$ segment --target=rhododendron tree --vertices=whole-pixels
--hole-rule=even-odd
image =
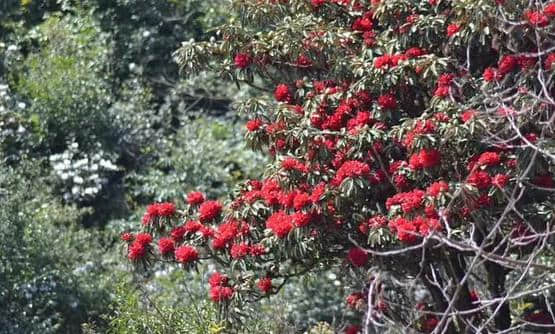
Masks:
[[[555,4],[543,1],[529,2],[506,0],[443,0],[417,1],[395,0],[233,0],[230,5],[236,16],[218,30],[217,38],[207,42],[186,42],[175,54],[185,76],[205,70],[216,71],[223,77],[259,90],[259,96],[237,103],[237,110],[248,116],[246,141],[272,158],[263,179],[247,181],[222,202],[193,193],[177,204],[179,211],[164,203],[148,209],[144,230],[159,242],[156,250],[151,239],[125,234],[129,259],[137,264],[168,258],[188,270],[201,261],[212,261],[218,268],[209,281],[210,298],[221,305],[222,313],[231,323],[251,302],[276,294],[289,278],[325,268],[340,268],[344,284],[353,288],[344,305],[360,312],[360,323],[343,324],[343,332],[495,333],[527,330],[541,332],[554,332],[554,233],[555,111],[554,90],[555,66]]]

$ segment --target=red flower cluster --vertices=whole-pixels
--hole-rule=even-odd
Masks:
[[[257,285],[260,290],[261,291],[266,294],[272,291],[272,279],[269,277],[264,277],[266,278],[262,278],[258,281]]]
[[[252,119],[254,120],[250,120],[246,123],[246,127],[249,132],[253,132],[258,131],[261,127],[263,123],[262,122],[260,119]]]
[[[402,242],[408,244],[412,244],[416,242],[419,237],[428,235],[433,231],[442,231],[442,226],[438,219],[432,218],[428,218],[419,216],[412,220],[401,217],[395,219],[391,221],[389,225],[392,232],[396,233],[398,239]]]
[[[233,296],[234,292],[233,288],[228,286],[228,277],[217,272],[216,272],[209,278],[210,292],[210,298],[215,302],[224,302],[230,300]]]
[[[365,163],[354,160],[344,162],[341,166],[337,171],[335,176],[331,183],[336,186],[338,186],[347,178],[364,178],[370,176],[370,167]]]
[[[279,84],[276,88],[274,92],[274,96],[277,101],[280,102],[289,102],[292,98],[288,85],[284,84]]]
[[[175,257],[178,262],[186,264],[198,260],[199,255],[197,250],[193,247],[189,246],[182,246],[175,249]]]
[[[251,56],[245,53],[239,53],[235,56],[234,61],[235,66],[239,68],[240,69],[244,69],[251,65],[252,60]]]
[[[266,228],[270,229],[277,237],[281,239],[287,236],[294,227],[292,223],[291,217],[283,211],[278,211],[273,214],[267,219],[266,224]]]
[[[440,164],[441,160],[441,155],[439,151],[435,149],[424,149],[410,156],[409,161],[409,166],[413,169],[431,168]]]
[[[205,199],[204,194],[200,192],[190,192],[187,196],[187,203],[191,205],[199,205],[203,203]]]
[[[147,253],[149,246],[153,239],[151,235],[147,233],[140,233],[136,235],[135,240],[128,248],[128,258],[133,261],[137,261],[143,259]]]
[[[202,222],[206,222],[212,220],[216,218],[221,214],[222,210],[222,205],[220,202],[216,201],[207,201],[203,203],[202,204],[199,209],[199,220]]]
[[[174,252],[174,240],[170,238],[160,238],[158,242],[159,251],[163,256],[171,254]]]
[[[399,193],[387,199],[386,203],[386,207],[389,211],[392,206],[399,205],[404,213],[409,213],[421,207],[423,203],[425,192],[416,188],[415,190],[409,192]]]
[[[174,215],[176,211],[176,208],[174,204],[169,202],[162,203],[155,203],[148,206],[145,214],[143,217],[142,221],[145,226],[153,222],[154,219],[161,217],[170,217]]]

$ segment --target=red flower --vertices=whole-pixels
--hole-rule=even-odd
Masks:
[[[205,222],[214,219],[218,217],[222,211],[222,206],[220,202],[216,201],[206,201],[200,206],[199,211],[199,218],[201,222]]]
[[[174,252],[174,241],[170,238],[160,238],[158,242],[158,244],[159,250],[162,255],[167,255]]]
[[[447,28],[447,36],[450,37],[451,37],[460,31],[461,27],[459,25],[455,24],[449,24]]]
[[[280,102],[289,102],[291,99],[291,95],[289,89],[289,87],[285,84],[279,84],[276,88],[274,92],[274,96],[277,101]]]
[[[469,121],[474,118],[477,112],[475,110],[469,109],[461,114],[461,120],[465,123]]]
[[[388,223],[388,221],[386,217],[382,215],[376,215],[368,220],[368,225],[369,227],[374,229],[379,228],[386,227]]]
[[[195,233],[200,230],[203,226],[200,222],[196,221],[187,221],[183,227],[185,231],[186,232],[191,234]]]
[[[491,166],[495,166],[500,164],[501,160],[499,153],[495,152],[483,152],[478,159],[478,165]]]
[[[266,254],[266,249],[264,245],[260,244],[255,244],[250,247],[250,255],[255,256],[260,256]]]
[[[184,227],[185,226],[178,226],[172,230],[170,234],[172,239],[176,242],[180,242],[182,241],[184,236],[187,231]]]
[[[356,309],[358,305],[362,302],[363,302],[364,298],[363,294],[359,292],[355,292],[357,293],[353,293],[346,297],[346,301],[347,305],[351,308]]]
[[[137,241],[133,242],[129,248],[128,253],[128,258],[133,261],[137,261],[143,258],[146,254],[147,250],[147,246],[140,242]]]
[[[252,59],[250,56],[250,55],[243,53],[239,53],[235,56],[234,61],[235,66],[241,69],[245,69],[246,68],[251,64],[252,60]]]
[[[389,211],[392,206],[396,205],[400,205],[404,213],[409,213],[420,207],[423,203],[424,196],[425,192],[416,188],[415,190],[409,192],[399,193],[391,197],[386,200],[386,207]]]
[[[120,237],[122,241],[129,242],[133,241],[134,237],[133,233],[125,232],[123,233],[122,233]]]
[[[249,132],[254,132],[258,130],[259,130],[262,125],[262,121],[258,119],[252,119],[254,120],[250,120],[246,123],[246,127]]]
[[[501,79],[502,77],[495,68],[489,67],[484,70],[483,77],[484,81],[489,82],[495,81]]]
[[[249,245],[245,243],[240,243],[242,244],[233,244],[230,251],[232,259],[240,259],[248,255],[250,251],[250,247]]]
[[[476,171],[469,175],[467,179],[467,183],[474,186],[479,189],[488,189],[491,184],[491,178],[489,174],[485,171]]]
[[[210,288],[210,298],[215,302],[223,302],[229,300],[233,297],[234,291],[231,287],[223,286],[214,286]]]
[[[354,160],[344,162],[338,170],[333,180],[332,179],[332,184],[338,186],[342,183],[344,179],[348,178],[361,177],[368,177],[370,174],[370,167],[365,163]]]
[[[379,96],[377,101],[381,108],[386,109],[395,109],[397,106],[397,102],[394,96],[390,94],[387,94]]]
[[[209,285],[212,287],[219,286],[223,286],[227,285],[228,279],[228,277],[218,272],[214,272],[209,279]]]
[[[441,155],[439,151],[435,149],[424,149],[417,153],[412,155],[409,159],[409,166],[413,169],[430,168],[435,166],[439,164],[441,160]]]
[[[549,20],[547,16],[543,13],[538,11],[529,11],[524,14],[525,17],[531,25],[538,27],[544,27],[548,25],[549,24]]]
[[[296,61],[297,66],[302,67],[308,67],[312,66],[312,62],[310,58],[303,54],[299,55]]]
[[[187,203],[191,205],[198,205],[203,203],[205,199],[204,195],[200,192],[190,192],[187,196]]]
[[[291,217],[282,211],[278,211],[273,214],[267,219],[266,224],[266,228],[271,229],[277,237],[281,239],[288,235],[293,228],[294,227],[291,221]]]
[[[379,69],[392,65],[391,59],[390,55],[386,54],[375,58],[374,61],[374,67],[378,68]]]
[[[366,17],[358,18],[356,19],[352,26],[352,30],[354,31],[358,31],[365,32],[372,30],[373,26],[373,23],[370,17],[364,16]]]
[[[176,211],[176,208],[174,204],[169,202],[165,202],[163,203],[155,203],[148,206],[147,207],[146,213],[143,217],[142,223],[145,225],[149,224],[154,218],[159,217],[170,217],[174,215]]]
[[[367,263],[368,259],[368,255],[363,249],[356,247],[352,247],[348,252],[347,258],[353,265],[357,267],[361,267],[365,265]]]
[[[182,246],[176,249],[175,250],[175,257],[178,262],[185,263],[189,263],[198,260],[198,252],[194,247],[188,246]]]
[[[498,68],[499,73],[503,76],[508,73],[509,73],[514,70],[517,66],[518,65],[516,57],[511,55],[506,55],[499,61]]]
[[[136,235],[135,242],[145,245],[147,245],[151,243],[153,239],[151,235],[147,233],[140,233]]]
[[[257,284],[258,288],[264,293],[267,293],[271,291],[272,287],[272,279],[268,277],[259,279]]]
[[[443,181],[439,181],[431,184],[426,190],[427,194],[433,197],[437,197],[440,193],[449,191],[449,187],[447,183]]]
[[[293,206],[295,209],[296,210],[301,210],[306,206],[311,204],[311,202],[310,198],[308,194],[304,192],[295,194]]]
[[[555,3],[550,3],[546,5],[543,11],[543,13],[547,16],[551,18],[554,18],[555,16]]]

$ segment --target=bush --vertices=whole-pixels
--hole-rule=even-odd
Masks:
[[[346,333],[371,330],[447,333],[514,331],[520,329],[539,331],[553,326],[551,286],[553,282],[553,238],[550,231],[554,208],[553,173],[553,63],[554,3],[529,4],[510,1],[357,1],[297,0],[264,2],[232,1],[231,8],[238,16],[219,29],[216,40],[184,43],[175,56],[187,75],[209,69],[241,83],[260,88],[261,95],[240,103],[237,109],[249,115],[247,141],[273,159],[261,180],[243,183],[224,206],[194,193],[179,212],[170,202],[149,206],[142,222],[144,234],[128,235],[128,258],[138,266],[146,266],[159,258],[192,270],[200,260],[212,259],[222,272],[210,278],[210,297],[218,303],[227,321],[240,331],[240,320],[249,312],[249,303],[274,294],[293,277],[335,266],[343,268],[342,282],[357,290],[347,302],[360,312],[360,324],[342,326]]]
[[[84,213],[74,207],[64,206],[45,191],[46,185],[38,181],[36,162],[22,164],[16,169],[0,166],[0,196],[3,204],[0,208],[0,218],[3,222],[0,227],[0,302],[3,306],[0,312],[0,324],[3,329],[11,333],[42,333],[79,332],[82,323],[99,317],[106,308],[109,293],[104,288],[110,284],[101,265],[104,252],[97,242],[101,237],[82,231],[75,230],[73,223]]]

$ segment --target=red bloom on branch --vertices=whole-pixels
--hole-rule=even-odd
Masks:
[[[364,297],[362,293],[358,292],[354,293],[353,293],[346,297],[346,302],[349,307],[353,309],[355,309],[364,301]]]
[[[490,187],[491,183],[491,176],[485,171],[476,171],[469,175],[467,179],[467,183],[474,186],[479,189],[486,189]]]
[[[397,102],[394,96],[390,94],[387,94],[379,96],[377,101],[381,108],[386,109],[395,109],[397,106]]]
[[[549,24],[549,20],[547,16],[543,13],[539,11],[529,11],[524,14],[525,17],[531,25],[538,27],[544,27],[548,25]]]
[[[196,192],[190,192],[187,196],[187,203],[191,205],[198,205],[203,203],[205,199],[203,193],[194,191]]]
[[[249,54],[243,53],[239,53],[235,56],[234,61],[235,66],[241,69],[245,69],[246,68],[251,64],[252,60],[251,56]]]
[[[294,227],[291,220],[291,217],[282,211],[278,211],[273,214],[267,219],[266,224],[266,228],[270,229],[277,237],[281,239],[287,236]]]
[[[257,284],[257,285],[260,290],[261,291],[266,294],[270,292],[272,289],[272,280],[270,277],[260,278],[259,280]]]
[[[489,166],[495,166],[500,164],[501,160],[499,153],[495,152],[483,152],[478,159],[478,165]]]
[[[234,291],[231,287],[223,286],[214,286],[210,288],[210,297],[212,301],[217,302],[224,302],[229,300],[233,297]]]
[[[441,155],[439,151],[435,149],[424,149],[419,152],[412,155],[409,159],[409,166],[413,169],[431,168],[441,163]]]
[[[223,286],[227,285],[228,279],[229,278],[225,275],[218,272],[214,272],[209,279],[209,285],[212,287],[219,286]]]
[[[176,208],[174,204],[169,202],[165,202],[161,203],[155,203],[147,206],[146,214],[143,217],[142,222],[145,226],[151,223],[153,219],[160,217],[169,217],[173,216],[176,212]]]
[[[138,243],[145,245],[147,245],[151,243],[153,239],[151,235],[147,233],[140,233],[136,235],[135,241]]]
[[[248,255],[250,251],[250,247],[248,244],[244,243],[239,243],[241,244],[233,244],[230,251],[232,259],[240,259]]]
[[[175,257],[178,262],[187,264],[188,263],[198,260],[198,256],[199,256],[198,252],[194,247],[188,246],[182,246],[176,249],[175,250]]]
[[[460,25],[454,24],[449,24],[447,28],[447,36],[450,37],[451,37],[458,33],[461,29]]]
[[[221,214],[222,210],[222,205],[220,202],[216,201],[206,201],[200,206],[199,211],[199,218],[201,222],[204,222],[209,221],[216,218]]]
[[[365,163],[354,160],[344,162],[338,170],[333,180],[332,179],[332,184],[338,186],[342,183],[344,179],[348,178],[363,177],[368,177],[370,174],[370,167]]]
[[[185,226],[178,226],[172,230],[170,234],[172,239],[176,242],[180,242],[182,241],[184,236],[187,231],[184,227]]]
[[[476,110],[470,109],[468,110],[467,110],[461,114],[461,120],[464,122],[462,123],[466,123],[475,117],[476,113],[477,113]]]
[[[444,181],[439,181],[431,184],[426,190],[427,194],[433,197],[437,197],[440,193],[449,191],[449,185]]]
[[[259,130],[262,125],[262,121],[258,119],[252,119],[254,120],[250,120],[246,123],[246,127],[249,132],[254,132]]]
[[[147,245],[137,241],[134,241],[129,248],[128,253],[128,258],[132,261],[136,261],[140,260],[146,255],[147,251]]]
[[[368,254],[362,249],[358,247],[352,247],[348,252],[347,259],[356,267],[361,267],[363,266],[367,263],[368,259]]]
[[[159,250],[162,255],[167,255],[174,252],[174,241],[170,238],[160,238],[158,242],[158,244]]]
[[[289,102],[292,98],[290,93],[289,88],[286,84],[279,84],[276,88],[274,92],[274,96],[277,101],[280,102]]]
[[[195,233],[200,230],[203,226],[200,222],[196,221],[187,221],[183,227],[184,231],[191,234]]]
[[[134,237],[133,233],[125,232],[120,235],[121,240],[129,243],[129,242],[133,241]]]
[[[550,18],[555,18],[555,3],[552,2],[552,3],[547,4],[544,8],[543,13]]]

